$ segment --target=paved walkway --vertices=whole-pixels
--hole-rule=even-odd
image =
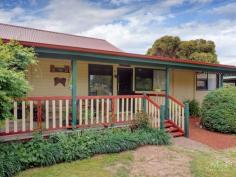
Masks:
[[[190,121],[190,139],[200,142],[209,146],[215,149],[225,149],[233,147],[236,147],[236,135],[230,135],[219,133],[208,131],[202,128],[200,128],[199,124],[199,120],[195,118],[191,118]]]

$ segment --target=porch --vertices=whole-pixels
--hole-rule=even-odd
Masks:
[[[166,128],[166,132],[170,132],[175,136],[188,136],[188,124],[189,110],[188,105],[184,105],[182,102],[171,95],[170,90],[176,90],[171,87],[171,71],[175,69],[193,71],[190,80],[195,81],[195,72],[212,72],[217,73],[220,78],[218,83],[222,87],[223,73],[234,72],[234,68],[226,67],[215,65],[205,65],[193,63],[185,61],[177,60],[170,61],[165,59],[157,59],[147,56],[105,51],[80,51],[56,49],[52,49],[40,47],[36,47],[36,51],[40,60],[49,59],[53,62],[57,60],[63,60],[70,63],[69,70],[68,67],[58,68],[58,72],[65,71],[70,74],[71,96],[60,96],[68,92],[58,91],[55,89],[50,89],[51,94],[57,93],[60,95],[54,96],[49,96],[44,91],[40,94],[34,91],[34,95],[27,98],[19,99],[14,100],[14,110],[13,108],[14,119],[5,121],[4,125],[0,130],[0,136],[1,140],[7,140],[10,135],[14,139],[19,138],[15,135],[20,135],[30,137],[34,131],[40,131],[49,134],[52,132],[78,130],[86,128],[104,128],[122,126],[126,126],[130,124],[138,112],[146,112],[149,116],[152,127],[162,129]],[[130,65],[135,65],[144,68],[152,68],[161,69],[164,80],[162,84],[163,89],[161,93],[154,90],[150,92],[134,89],[134,74],[129,77],[123,76],[124,80],[133,81],[127,89],[119,89],[124,88],[121,83],[117,78],[117,73],[111,72],[111,83],[112,87],[117,88],[117,92],[104,92],[109,95],[101,96],[93,96],[98,94],[79,84],[78,83],[78,77],[80,78],[78,71],[79,66],[78,61],[105,64],[116,64],[123,68],[130,70]],[[181,85],[181,94],[185,96],[186,85]],[[62,79],[54,78],[54,85],[58,82],[63,84]],[[85,90],[85,94],[78,96],[78,90]],[[40,83],[48,88],[47,83]],[[113,77],[118,80],[113,82]]]
[[[56,97],[30,97],[14,101],[14,120],[5,120],[5,126],[0,129],[0,137],[2,141],[8,141],[18,139],[26,139],[31,138],[33,132],[41,132],[46,136],[52,133],[61,132],[68,132],[74,130],[82,130],[88,128],[93,128],[100,129],[104,128],[128,126],[133,121],[136,114],[142,111],[147,113],[150,119],[150,123],[153,128],[165,128],[165,109],[164,105],[165,99],[165,94],[152,94],[150,95],[130,95],[108,96],[76,96],[76,103],[77,110],[76,115],[76,119],[73,119],[72,112],[72,97],[64,97],[60,96]],[[184,132],[186,122],[185,118],[188,119],[188,110],[184,109],[184,105],[172,97],[168,97],[169,103],[169,122],[173,123],[181,134],[176,134],[176,136],[182,136]]]

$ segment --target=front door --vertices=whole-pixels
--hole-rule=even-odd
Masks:
[[[132,82],[133,74],[133,69],[131,68],[118,68],[117,71],[117,78],[118,84],[117,82],[118,91],[118,95],[131,95],[133,92],[133,86]]]

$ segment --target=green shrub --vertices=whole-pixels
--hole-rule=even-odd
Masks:
[[[158,145],[170,144],[170,136],[162,130],[148,128],[144,129],[138,129],[132,133],[127,127],[123,129],[107,129],[99,131],[91,130],[86,130],[81,132],[63,133],[59,133],[51,136],[47,139],[44,139],[41,134],[36,134],[32,140],[28,142],[24,143],[5,144],[2,146],[0,146],[0,177],[7,177],[12,176],[18,172],[25,169],[33,167],[42,166],[48,166],[56,163],[65,162],[69,162],[75,160],[79,160],[83,159],[88,158],[96,154],[111,153],[115,153],[127,150],[131,150],[143,145],[149,144]]]
[[[185,100],[184,103],[188,103],[189,104],[189,108],[190,116],[195,117],[199,117],[200,115],[200,111],[201,113],[200,109],[201,111],[199,104],[200,103],[196,100],[194,99],[192,100]]]
[[[131,125],[131,128],[135,129],[140,128],[145,128],[143,129],[150,128],[150,119],[149,115],[145,112],[143,111],[139,111],[141,112],[137,112],[135,115]]]
[[[223,88],[210,92],[205,98],[202,105],[202,125],[207,129],[214,131],[225,133],[236,133],[236,89],[235,87],[233,88]]]

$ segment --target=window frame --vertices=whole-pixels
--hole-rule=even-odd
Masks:
[[[212,91],[210,90],[209,89],[209,76],[207,75],[211,74],[215,74],[213,73],[204,72],[200,73],[202,72],[197,72],[196,75],[196,87],[195,87],[197,91]],[[206,83],[206,87],[202,88],[197,86],[198,81],[205,81]],[[220,80],[219,81],[219,77],[220,79],[219,74],[215,73],[216,75],[216,89],[220,88],[219,87],[219,82]],[[206,79],[198,79],[198,75],[201,74],[206,74],[207,78],[206,76]]]
[[[135,70],[134,75],[134,82],[135,82],[134,86],[134,90],[137,91],[153,91],[153,83],[154,85],[153,80],[153,73],[154,69],[152,68],[147,68],[139,67],[135,67],[134,70]],[[152,89],[150,90],[137,89],[137,78],[136,80],[137,71],[138,69],[149,70],[153,71],[152,72],[152,87],[151,85]]]
[[[164,83],[165,81],[164,88],[165,89],[161,89],[161,92],[165,92],[166,90],[166,81],[167,83],[166,76],[166,70],[164,69],[153,69],[153,75],[154,73],[154,71],[160,71],[164,72],[165,77],[164,78]],[[153,77],[153,88],[154,86],[154,76]],[[155,89],[154,87],[153,89]]]
[[[111,75],[111,92],[112,96],[114,91],[113,90],[113,82],[114,78],[113,80],[114,74],[113,69],[113,65],[109,65],[105,64],[106,65],[102,64],[88,64],[88,95],[91,96],[90,82],[91,68],[93,66],[102,66],[111,67],[112,70]],[[95,96],[99,96],[101,95],[97,95]],[[102,94],[101,96],[103,96]]]

